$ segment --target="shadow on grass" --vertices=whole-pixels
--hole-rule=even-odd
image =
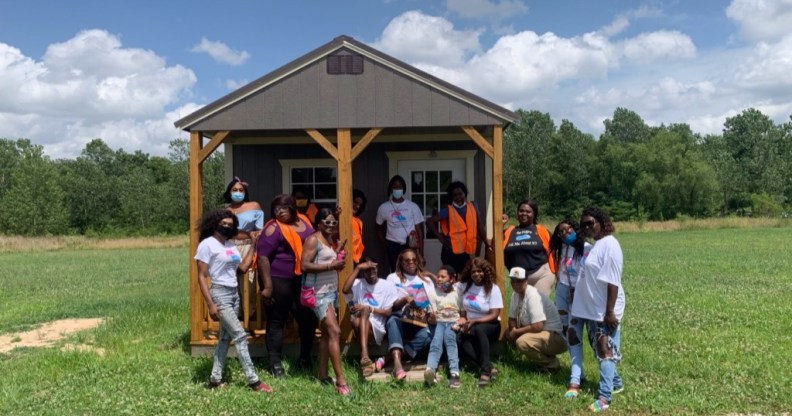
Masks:
[[[526,360],[521,352],[511,344],[507,343],[502,346],[499,362],[507,366],[516,371],[527,375],[532,374],[539,376],[546,377],[550,383],[563,387],[567,386],[570,369],[568,366],[562,366],[560,370],[554,373],[550,373],[542,372],[539,366]]]

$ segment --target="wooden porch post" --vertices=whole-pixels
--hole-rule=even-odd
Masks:
[[[506,273],[504,273],[505,266],[504,261],[504,254],[502,242],[503,236],[503,226],[501,218],[503,212],[503,189],[502,185],[503,175],[503,128],[499,125],[495,125],[493,131],[493,143],[492,172],[493,220],[494,267],[500,278],[502,293],[506,297],[505,285]],[[505,306],[501,312],[501,338],[504,334],[508,327],[508,303],[511,299],[504,299]]]
[[[203,145],[201,132],[190,132],[190,159],[189,163],[190,195],[190,249],[188,254],[189,264],[189,280],[190,330],[190,341],[194,344],[203,340],[203,312],[204,304],[198,281],[198,274],[197,265],[193,258],[198,246],[199,233],[194,227],[202,215],[203,192],[202,179],[202,162],[200,155]]]
[[[352,200],[352,189],[353,185],[352,172],[352,157],[351,130],[347,128],[337,129],[337,151],[338,156],[337,201],[342,211],[339,219],[341,226],[339,230],[341,241],[346,241],[347,259],[344,269],[339,272],[339,322],[342,330],[341,339],[348,342],[351,337],[352,330],[344,297],[341,288],[343,284],[350,276],[354,267],[354,262],[352,258],[352,219],[353,215]]]

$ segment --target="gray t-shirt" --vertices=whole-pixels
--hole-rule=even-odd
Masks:
[[[535,287],[528,285],[523,299],[516,293],[512,294],[509,311],[509,319],[516,319],[518,328],[535,323],[545,321],[543,331],[551,331],[562,335],[563,327],[558,312],[554,303],[546,296],[538,291]]]

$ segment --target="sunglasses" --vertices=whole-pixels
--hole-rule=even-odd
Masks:
[[[330,227],[334,227],[338,225],[339,221],[335,220],[322,220],[321,222],[326,226]]]
[[[417,263],[417,258],[405,258],[401,261],[403,261],[403,263]]]
[[[585,221],[581,223],[581,227],[584,228],[589,228],[594,226],[595,225],[595,221],[591,220],[589,221]]]

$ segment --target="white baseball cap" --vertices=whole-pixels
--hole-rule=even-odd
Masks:
[[[510,269],[509,273],[509,277],[513,279],[519,280],[523,280],[526,279],[526,271],[524,268],[520,267],[514,267]]]

